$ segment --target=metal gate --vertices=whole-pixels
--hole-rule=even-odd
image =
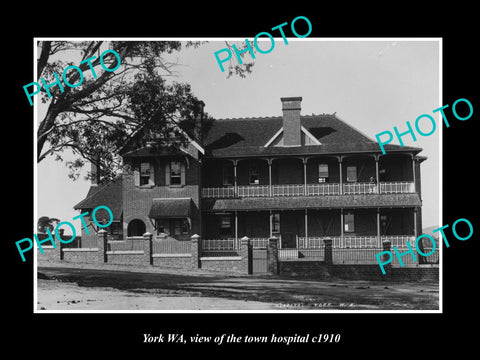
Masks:
[[[266,248],[256,248],[252,249],[252,274],[262,275],[266,275],[267,273],[267,252]]]

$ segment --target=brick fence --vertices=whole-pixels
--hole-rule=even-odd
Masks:
[[[200,235],[191,236],[189,252],[171,253],[154,253],[153,235],[147,232],[141,237],[136,239],[136,250],[115,250],[110,246],[106,231],[102,229],[97,234],[97,248],[67,248],[60,242],[58,246],[43,246],[42,261],[61,261],[77,263],[99,263],[140,265],[171,269],[202,269],[225,273],[246,274],[252,274],[252,246],[249,238],[245,237],[240,240],[240,249],[227,251],[202,251]],[[383,275],[378,264],[338,264],[334,258],[333,253],[332,240],[324,239],[323,260],[316,258],[296,258],[284,259],[279,257],[278,238],[270,238],[265,252],[267,265],[265,275],[271,275],[311,277],[321,280],[336,278],[372,280],[439,280],[439,264],[418,264],[401,267],[388,265],[384,267],[387,274]],[[384,250],[390,250],[390,243],[384,243]]]
[[[50,246],[42,246],[43,253],[38,249],[43,261],[56,261],[61,260],[66,262],[81,263],[97,263],[141,265],[172,269],[203,269],[228,273],[251,274],[251,248],[250,241],[247,237],[241,240],[241,246],[239,251],[231,252],[215,253],[209,252],[202,255],[200,235],[193,235],[190,240],[191,244],[189,253],[153,253],[153,235],[147,232],[143,235],[143,239],[137,240],[136,250],[120,250],[114,249],[109,242],[107,232],[102,229],[97,232],[97,248],[66,248],[62,242],[56,242],[56,247]],[[141,240],[142,244],[138,244]]]

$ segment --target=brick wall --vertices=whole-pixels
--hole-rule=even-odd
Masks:
[[[402,267],[404,268],[396,267],[391,268],[391,278],[394,280],[430,280],[439,281],[439,265],[420,265],[417,267]]]
[[[270,213],[267,211],[254,211],[252,212],[240,212],[238,215],[238,227],[239,229],[238,234],[240,238],[244,236],[253,237],[269,237],[270,233]]]
[[[125,264],[146,265],[150,265],[145,260],[144,252],[142,251],[135,252],[131,251],[127,252],[115,252],[107,251],[107,262],[111,264]]]
[[[344,210],[344,214],[347,214],[349,212],[353,212],[354,216],[354,232],[345,232],[345,236],[368,236],[377,235],[376,210],[370,209],[356,209],[352,210]]]
[[[156,233],[148,216],[151,205],[154,198],[172,198],[191,197],[195,205],[192,211],[192,225],[191,234],[200,233],[199,214],[199,187],[196,185],[188,185],[181,187],[155,186],[152,188],[145,188],[135,187],[134,182],[133,175],[124,175],[123,186],[123,203],[124,211],[123,218],[124,222],[123,224],[124,234],[127,234],[127,227],[129,222],[134,219],[140,219],[145,223],[147,232]]]
[[[388,154],[390,155],[380,157],[379,169],[386,169],[387,172],[383,181],[412,181],[413,177],[413,170],[412,161],[410,155],[406,155]],[[381,175],[381,180],[383,177]]]
[[[314,276],[319,279],[327,279],[332,276],[330,275],[327,267],[324,262],[316,261],[284,261],[280,260],[278,264],[279,264],[279,274],[286,276]]]
[[[286,276],[313,276],[318,280],[333,278],[339,278],[351,280],[400,281],[439,280],[439,267],[434,265],[422,265],[414,267],[393,267],[390,274],[383,275],[378,265],[328,265],[322,261],[301,261],[289,260],[291,261],[279,260],[279,274]]]
[[[297,158],[292,159],[288,159],[280,158],[282,159],[277,159],[272,162],[272,184],[303,184],[304,182],[303,175],[304,177],[304,171],[303,164],[302,160]],[[268,185],[268,179],[267,182]]]
[[[89,234],[87,234],[84,227],[82,225],[81,234],[81,244],[82,248],[89,248],[96,247],[97,245],[97,236],[95,232],[90,225],[88,228],[89,232]],[[88,220],[88,216],[86,217],[85,218],[86,224],[89,225],[94,222],[92,221],[94,220]]]
[[[56,243],[56,248],[50,245],[42,245],[43,255],[37,247],[37,259],[48,262],[55,262],[60,260],[60,247],[59,243]]]
[[[328,166],[329,177],[328,180],[329,183],[340,183],[339,167],[338,160],[334,158],[316,158],[314,159],[309,159],[307,163],[307,183],[313,184],[318,182],[318,168],[319,164],[327,164]]]
[[[66,249],[62,249],[63,253],[63,260],[67,262],[80,263],[96,263],[98,258],[98,248],[92,248],[88,249],[84,248],[80,249]]]
[[[176,256],[172,255],[168,256],[168,254],[160,256],[159,254],[153,254],[153,266],[161,268],[172,269],[191,269],[192,257],[193,256],[181,254],[181,256]]]
[[[242,257],[238,256],[238,257],[200,257],[201,264],[201,268],[205,270],[214,271],[224,272],[229,273],[234,273],[245,274],[244,268],[242,262]]]
[[[269,179],[268,164],[266,160],[254,159],[249,160],[245,160],[237,162],[237,185],[250,185],[250,181],[249,177],[250,171],[250,166],[256,165],[258,171],[259,185],[268,185]]]
[[[309,236],[340,236],[341,230],[341,219],[340,210],[330,210],[326,211],[322,210],[308,210],[308,232]]]
[[[413,208],[407,209],[381,209],[381,215],[387,215],[388,226],[387,233],[389,235],[414,235],[414,219]],[[382,224],[382,234],[384,234],[385,227]]]
[[[203,163],[202,170],[202,183],[204,187],[223,187],[223,167],[227,166],[231,169],[231,174],[233,174],[233,165],[232,161],[222,160],[208,160]]]
[[[369,182],[370,177],[376,178],[376,169],[375,162],[373,157],[364,157],[355,156],[351,157],[347,157],[343,159],[342,166],[343,182],[347,184],[347,167],[352,166],[356,166],[357,170],[357,182]]]

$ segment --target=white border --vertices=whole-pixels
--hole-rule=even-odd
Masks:
[[[416,313],[443,313],[443,246],[440,246],[439,285],[439,310],[325,310],[321,309],[309,310],[37,310],[37,250],[34,245],[33,250],[34,291],[33,314],[62,313],[179,313],[198,314],[213,313],[251,313],[300,314],[304,313],[315,314],[338,313],[342,314],[349,313],[391,313],[395,314]],[[239,38],[203,37],[199,38],[151,37],[107,37],[103,38],[89,37],[35,37],[33,41],[33,67],[34,79],[37,79],[37,69],[35,65],[37,61],[37,42],[45,40],[85,41],[94,40],[117,41],[188,41],[195,40],[222,41],[226,40],[245,41],[244,37]],[[376,41],[380,42],[391,41],[437,41],[439,45],[439,106],[442,106],[443,80],[442,74],[443,68],[443,37],[418,37],[413,38],[403,37],[368,38],[293,38],[287,37],[288,41],[365,41]],[[38,99],[34,98],[34,128],[33,132],[34,146],[34,208],[33,233],[36,233],[37,205],[37,167],[36,163],[37,155],[37,138],[36,133],[38,125],[37,113],[38,109],[37,105]],[[443,182],[442,152],[443,144],[442,138],[443,134],[443,126],[440,126],[439,143],[439,224],[443,224],[443,200],[442,196]],[[283,38],[275,38],[277,42]],[[263,41],[268,39],[258,39]]]

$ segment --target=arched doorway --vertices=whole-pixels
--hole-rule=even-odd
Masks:
[[[127,235],[128,237],[135,236],[142,236],[146,231],[146,227],[145,223],[141,220],[137,219],[133,219],[135,220],[130,221],[127,228]]]

